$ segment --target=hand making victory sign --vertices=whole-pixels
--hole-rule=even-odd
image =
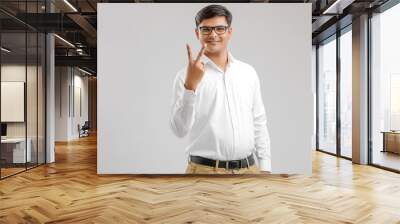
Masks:
[[[185,87],[186,89],[195,91],[203,76],[205,71],[203,62],[200,60],[202,55],[203,55],[206,47],[206,45],[203,45],[200,51],[195,60],[193,60],[192,53],[192,51],[189,45],[187,43],[188,61],[187,74],[185,82]]]

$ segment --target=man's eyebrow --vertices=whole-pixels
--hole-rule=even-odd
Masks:
[[[198,27],[210,27],[223,26],[230,26],[227,24],[222,24],[220,25],[211,26],[203,25]]]

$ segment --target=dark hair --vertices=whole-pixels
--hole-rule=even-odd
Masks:
[[[219,16],[225,16],[225,17],[229,27],[230,26],[232,21],[232,15],[230,11],[225,7],[221,5],[210,5],[201,9],[197,14],[195,18],[196,26],[197,28],[199,25],[203,20]]]

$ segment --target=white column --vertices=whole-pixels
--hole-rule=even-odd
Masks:
[[[54,142],[55,128],[55,45],[54,34],[50,33],[46,35],[46,97],[46,163],[51,163],[55,162],[55,146]],[[50,1],[46,1],[46,12],[54,12],[54,6]]]
[[[50,33],[51,34],[47,34],[46,39],[47,50],[46,53],[47,66],[46,85],[47,85],[46,100],[47,105],[46,112],[47,117],[46,118],[46,159],[46,163],[51,163],[55,161],[55,147],[54,143],[55,125],[55,66],[55,52],[54,35]]]

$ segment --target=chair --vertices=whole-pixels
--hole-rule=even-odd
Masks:
[[[83,137],[87,137],[89,134],[90,124],[89,126],[89,121],[85,121],[85,123],[80,127],[79,123],[78,126],[79,134],[79,138]]]

